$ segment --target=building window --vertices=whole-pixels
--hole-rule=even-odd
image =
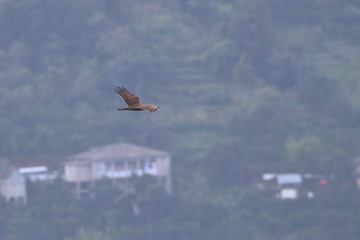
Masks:
[[[136,170],[136,162],[134,161],[130,161],[128,164],[130,170],[132,171]]]
[[[85,190],[89,189],[90,187],[90,182],[80,182],[80,189]]]
[[[109,170],[113,169],[113,164],[110,162],[106,162],[105,165],[107,170]]]
[[[118,171],[125,170],[125,166],[124,161],[119,161],[115,162],[115,167],[116,171]]]

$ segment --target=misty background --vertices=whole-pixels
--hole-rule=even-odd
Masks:
[[[4,200],[0,200],[0,238],[6,240],[151,240],[247,239],[252,240],[359,239],[360,204],[352,160],[360,154],[360,2],[353,0],[217,0],[213,1],[197,0],[61,0],[0,0],[0,154],[3,164],[12,164],[8,159],[20,156],[25,159],[46,155],[66,156],[94,147],[120,142],[126,142],[154,148],[171,153],[174,188],[174,194],[170,196],[154,186],[151,179],[139,180],[137,193],[118,203],[112,204],[119,191],[105,182],[98,185],[94,199],[76,200],[56,182],[42,186],[30,186],[29,203],[25,206],[10,207]],[[281,201],[260,191],[256,186],[259,175],[271,171],[315,173],[333,177],[330,185],[318,190],[314,198]],[[160,105],[158,112],[114,112],[125,103],[112,91],[116,85],[123,86],[140,96],[142,102]],[[134,217],[130,205],[135,197],[143,213]]]

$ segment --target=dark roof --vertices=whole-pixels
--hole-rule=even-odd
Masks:
[[[82,161],[94,161],[99,160],[103,161],[109,159],[119,159],[123,158],[127,159],[132,158],[158,157],[168,157],[169,153],[149,148],[145,147],[141,147],[136,145],[123,143],[113,144],[102,147],[93,148],[88,151],[78,153],[69,157],[69,160]]]
[[[18,172],[16,168],[9,166],[3,166],[0,170],[0,181],[6,180],[12,177],[14,177],[19,178],[17,177],[23,178],[23,176]]]
[[[2,180],[7,179],[13,169],[14,168],[8,167],[10,166],[5,166],[4,168],[4,166],[0,168],[0,180]]]
[[[360,156],[357,157],[353,159],[353,163],[358,164],[360,164]]]
[[[46,165],[48,167],[52,169],[55,169],[62,165],[60,164],[66,160],[66,158],[64,155],[54,154],[42,154],[40,155],[20,155],[8,156],[2,157],[9,163],[11,163],[11,166],[18,168],[23,167],[30,167],[42,165]]]

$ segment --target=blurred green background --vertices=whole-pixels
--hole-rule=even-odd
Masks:
[[[0,0],[0,155],[7,159],[15,156],[68,155],[93,147],[119,142],[127,142],[171,152],[173,159],[174,195],[168,196],[149,179],[137,179],[140,191],[119,203],[110,204],[118,190],[105,183],[97,185],[98,193],[94,199],[76,201],[56,182],[42,186],[30,186],[31,197],[27,206],[10,207],[5,201],[0,203],[0,238],[6,240],[138,240],[247,239],[252,240],[359,239],[360,203],[351,160],[360,153],[360,2],[353,0],[216,0],[212,1],[198,0]],[[320,173],[334,177],[330,186],[319,190],[314,199],[300,199],[292,201],[278,201],[255,188],[257,178],[264,171],[281,171]],[[138,95],[144,103],[152,103],[161,106],[158,112],[115,112],[116,107],[125,105],[113,91],[115,85],[124,86]],[[136,199],[143,213],[136,217],[131,212],[132,198]]]

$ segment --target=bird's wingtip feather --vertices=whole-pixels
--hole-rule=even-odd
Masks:
[[[118,92],[122,91],[122,88],[118,86],[117,85],[114,89],[114,91],[118,93]]]

